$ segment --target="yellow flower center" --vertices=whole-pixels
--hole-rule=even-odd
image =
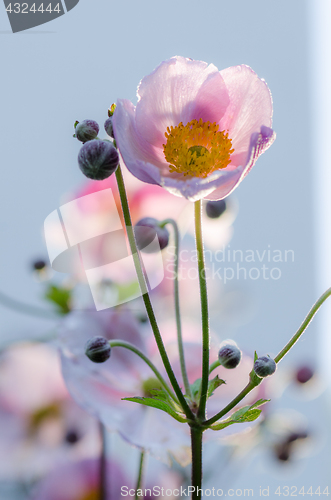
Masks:
[[[176,127],[167,127],[167,131],[165,135],[167,142],[163,145],[165,158],[170,165],[170,171],[192,176],[205,178],[211,173],[217,170],[227,167],[231,160],[230,155],[235,151],[232,149],[232,142],[225,131],[219,131],[219,125],[211,122],[203,122],[202,119],[198,121],[194,119],[184,126],[182,122]]]

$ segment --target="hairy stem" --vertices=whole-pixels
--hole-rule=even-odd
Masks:
[[[202,494],[202,440],[203,432],[201,428],[191,427],[191,438],[192,460],[192,490],[192,500],[200,500],[202,497],[201,492]]]
[[[122,347],[127,349],[133,352],[139,356],[151,369],[162,385],[167,392],[176,403],[179,404],[178,400],[175,395],[166,382],[153,363],[145,356],[143,352],[139,350],[136,346],[128,342],[119,340],[118,339],[109,341],[110,347]]]
[[[274,359],[277,364],[287,353],[293,346],[297,341],[312,320],[314,316],[318,310],[325,301],[331,294],[331,287],[325,291],[322,295],[315,303],[312,307],[305,319],[297,331],[290,340]]]
[[[209,319],[208,310],[207,287],[205,271],[204,255],[202,233],[202,223],[201,219],[202,205],[201,200],[195,201],[195,224],[196,244],[198,264],[199,279],[201,308],[202,324],[202,370],[201,393],[198,412],[198,416],[201,420],[205,418],[205,413],[207,397],[209,376]]]
[[[147,288],[135,240],[130,213],[125,187],[120,165],[119,165],[116,171],[116,177],[121,201],[124,218],[131,251],[134,261],[134,263],[146,310],[154,335],[158,348],[161,357],[166,371],[173,388],[187,418],[194,420],[195,418],[180,388],[177,380],[171,366],[158,326]]]

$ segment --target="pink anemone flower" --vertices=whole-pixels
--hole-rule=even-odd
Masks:
[[[231,67],[220,71],[212,64],[177,56],[161,63],[150,75],[143,78],[137,90],[138,102],[135,107],[129,100],[118,100],[114,116],[114,130],[115,138],[125,165],[134,176],[147,183],[159,185],[176,195],[194,201],[204,198],[218,201],[229,195],[240,183],[255,163],[257,159],[274,141],[275,135],[272,129],[272,98],[265,81],[259,78],[251,68],[245,65]]]

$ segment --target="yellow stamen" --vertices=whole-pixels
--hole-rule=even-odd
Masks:
[[[169,164],[170,172],[175,172],[184,174],[184,176],[190,175],[204,178],[216,170],[225,168],[231,161],[230,156],[234,151],[232,148],[232,142],[225,131],[219,131],[219,124],[208,122],[203,122],[201,118],[199,121],[193,119],[185,127],[182,122],[176,127],[167,127],[167,131],[165,135],[167,142],[163,145],[165,158]]]

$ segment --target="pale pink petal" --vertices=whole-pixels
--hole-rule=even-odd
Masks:
[[[194,101],[191,106],[192,109],[188,118],[187,121],[194,119],[198,120],[201,119],[205,122],[218,123],[223,116],[230,102],[228,91],[224,81],[220,73],[210,74],[206,81],[202,85]],[[184,125],[186,124],[183,119]]]
[[[264,80],[260,79],[254,71],[249,67],[245,65],[226,68],[220,72],[224,80],[228,90],[230,98],[230,103],[220,123],[221,130],[228,130],[236,155],[240,153],[248,151],[251,135],[256,132],[260,131],[261,126],[271,127],[272,121],[272,100],[270,92]]]
[[[222,98],[228,99],[223,80],[219,78],[217,69],[214,65],[181,57],[175,57],[161,63],[150,75],[143,78],[137,92],[139,100],[136,109],[136,125],[139,132],[144,139],[162,150],[165,142],[165,133],[168,126],[177,126],[181,121],[185,124],[197,115],[204,105],[211,107],[215,104],[215,111],[210,114],[205,111],[205,115],[221,117],[227,104],[222,104]],[[216,102],[211,102],[218,89],[220,94]],[[216,76],[215,80],[209,80],[212,76]],[[205,95],[202,87],[205,83]]]
[[[243,167],[241,175],[233,185],[227,194],[224,194],[226,190],[223,185],[218,188],[204,198],[210,200],[217,200],[222,199],[229,195],[239,184],[247,174],[253,166],[258,158],[263,152],[267,150],[274,141],[276,137],[275,133],[272,129],[268,127],[262,126],[260,132],[254,133],[251,135],[248,151],[244,168]],[[239,169],[241,167],[236,167]]]
[[[205,178],[190,177],[186,180],[176,179],[168,177],[163,177],[161,185],[171,193],[178,196],[182,196],[191,201],[195,201],[203,198],[210,199],[221,199],[230,194],[239,182],[244,168],[240,166],[233,170],[229,170],[225,169],[216,171]],[[217,198],[211,198],[215,191],[216,190],[219,194]]]
[[[159,184],[160,176],[160,172],[169,170],[166,162],[161,162],[158,157],[157,152],[155,147],[145,141],[137,132],[135,124],[135,108],[131,102],[127,100],[118,100],[113,122],[115,138],[120,148],[121,155],[126,166],[130,172],[143,182],[147,182],[153,184]]]

